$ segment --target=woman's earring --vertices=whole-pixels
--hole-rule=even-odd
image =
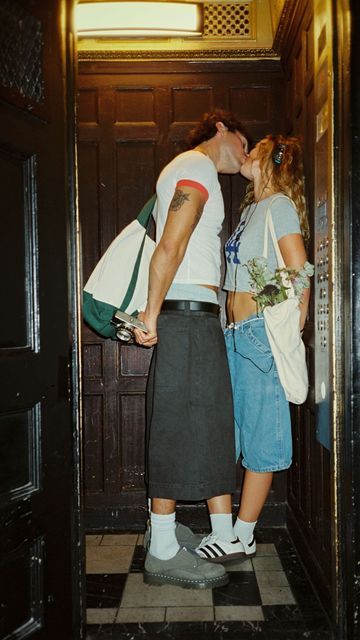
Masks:
[[[286,145],[282,143],[278,143],[272,155],[272,157],[273,163],[277,166],[281,165],[284,155],[286,147]]]

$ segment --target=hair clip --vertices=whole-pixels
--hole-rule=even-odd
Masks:
[[[286,145],[282,143],[278,143],[272,155],[272,159],[275,165],[279,166],[282,163],[286,147]]]

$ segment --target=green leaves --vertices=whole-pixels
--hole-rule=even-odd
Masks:
[[[287,299],[292,285],[296,297],[300,299],[304,289],[310,287],[309,278],[314,274],[314,266],[306,261],[301,269],[279,268],[272,272],[269,270],[266,257],[250,259],[246,265],[250,278],[250,284],[252,288],[253,298],[256,302],[259,310],[262,311],[267,306],[273,306]]]

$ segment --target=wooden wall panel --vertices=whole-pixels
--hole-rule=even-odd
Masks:
[[[193,122],[197,120],[199,112],[201,113],[209,110],[209,106],[214,103],[213,92],[213,88],[210,86],[192,86],[174,87],[172,90],[172,118],[173,122]]]
[[[134,210],[139,211],[148,198],[152,195],[156,179],[155,175],[156,159],[156,149],[154,140],[145,141],[134,133],[134,137],[130,140],[116,141],[115,177],[116,201],[117,223],[117,234],[126,225],[134,219]],[[127,203],[132,202],[131,208]]]
[[[144,484],[145,441],[143,435],[143,427],[145,416],[145,409],[144,394],[119,395],[120,409],[119,408],[120,427],[120,467],[121,471],[120,490],[122,491],[137,489],[143,492]]]
[[[105,422],[103,399],[102,395],[90,394],[84,398],[84,420],[87,426],[87,431],[84,451],[85,473],[85,484],[87,492],[101,494],[104,490],[104,440],[103,429]]]
[[[127,124],[130,123],[142,123],[155,124],[156,120],[154,91],[152,87],[122,87],[116,89],[115,96],[115,122]]]
[[[147,198],[152,194],[158,174],[172,157],[183,150],[184,137],[203,112],[218,106],[231,109],[239,114],[254,139],[273,131],[280,131],[283,121],[283,77],[279,64],[235,63],[137,63],[80,63],[78,84],[80,210],[85,281],[99,257],[115,236],[137,213]],[[83,335],[84,349],[86,508],[88,529],[142,528],[144,522],[146,505],[144,482],[144,396],[151,351],[103,340],[84,325]],[[220,176],[227,214],[221,238],[224,242],[238,222],[238,206],[247,183],[239,176]],[[276,477],[263,517],[263,523],[285,524],[286,474],[280,474]],[[199,511],[192,509],[193,524],[205,515],[203,505]],[[240,485],[241,471],[239,467],[238,480]]]
[[[94,266],[98,261],[102,253],[101,240],[100,215],[99,188],[101,189],[101,182],[99,185],[99,150],[97,141],[90,141],[88,142],[80,142],[78,146],[78,165],[80,175],[86,176],[86,185],[81,180],[79,186],[79,197],[83,208],[87,211],[86,216],[89,223],[82,226],[82,246],[87,250],[82,252],[83,266],[83,277],[86,282]]]

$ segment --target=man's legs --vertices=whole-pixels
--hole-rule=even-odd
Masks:
[[[176,502],[175,500],[166,499],[158,498],[152,498],[151,511],[159,515],[167,515],[171,514],[175,512]]]
[[[232,542],[236,537],[234,533],[232,519],[232,500],[230,494],[224,494],[226,495],[216,496],[207,500],[210,517],[212,532],[215,535],[221,540],[228,542]]]
[[[156,367],[156,375],[152,376],[148,385],[148,398],[152,400],[148,405],[148,491],[153,498],[151,512],[151,544],[145,562],[144,581],[151,584],[167,583],[198,588],[205,588],[225,584],[226,573],[222,566],[208,563],[187,549],[195,548],[180,541],[179,532],[186,528],[175,522],[175,501],[168,498],[174,496],[180,500],[198,501],[209,495],[220,494],[235,487],[234,453],[231,390],[225,376],[227,363],[222,331],[217,316],[209,312],[198,316],[190,312],[178,314],[162,314],[159,319],[159,330],[162,334],[156,349],[156,359],[152,363],[152,371]],[[174,542],[174,527],[177,540],[181,549],[171,557],[163,560],[163,544],[164,530],[170,531]],[[202,373],[204,371],[222,371],[221,375],[214,375],[204,383]],[[218,511],[221,518],[223,509],[214,505],[212,511]],[[214,399],[220,397],[225,401],[220,406]],[[228,497],[228,515],[231,519],[230,502]],[[167,500],[158,498],[163,490]],[[190,530],[190,537],[195,537]]]
[[[162,560],[167,560],[176,555],[180,548],[175,533],[175,512],[176,504],[175,500],[157,498],[153,498],[151,502],[151,510],[150,514],[151,532],[150,546],[149,550],[151,555]]]
[[[212,588],[225,585],[229,582],[229,578],[223,566],[219,565],[214,565],[199,557],[194,553],[179,545],[175,533],[175,510],[176,504],[175,500],[153,498],[150,517],[151,523],[151,534],[150,547],[146,556],[144,570],[144,582],[155,585],[170,584],[195,589]]]
[[[223,540],[230,541],[234,540],[236,537],[233,530],[232,515],[232,501],[230,493],[220,496],[216,496],[207,500],[210,517],[212,533]],[[149,500],[149,511],[152,524],[155,522],[161,524],[161,518],[164,517],[163,523],[170,522],[169,516],[175,516],[176,500],[154,498]],[[177,540],[180,546],[186,546],[189,548],[194,548],[201,542],[202,538],[199,534],[191,534],[191,530],[177,522],[175,531]],[[153,545],[151,553],[159,557],[163,557],[162,551],[157,550],[157,545],[160,544],[162,539],[161,532],[152,528],[154,532],[152,540]]]

